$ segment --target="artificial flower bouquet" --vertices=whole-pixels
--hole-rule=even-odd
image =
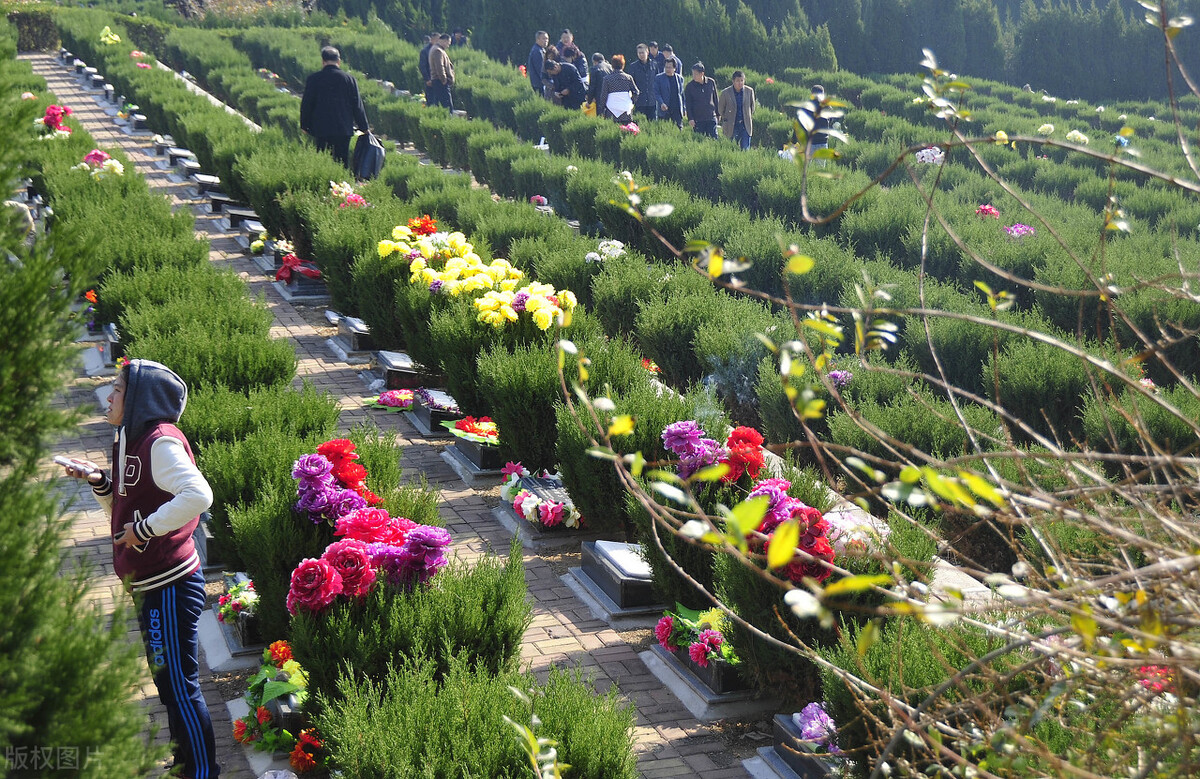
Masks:
[[[565,327],[570,325],[572,313],[577,305],[576,295],[568,290],[556,290],[550,285],[537,282],[532,282],[517,290],[488,291],[473,302],[478,313],[477,320],[498,329],[503,329],[516,323],[531,322],[541,331],[546,331],[557,321]]]
[[[247,579],[234,584],[225,594],[220,596],[218,603],[218,621],[231,624],[237,621],[241,614],[253,615],[259,597],[251,580]]]
[[[800,733],[800,741],[795,746],[808,753],[835,756],[841,756],[841,751],[836,743],[837,727],[835,722],[825,710],[824,705],[820,702],[811,702],[800,711],[792,715],[793,723]]]
[[[354,443],[347,439],[335,439],[319,445],[316,453],[302,456],[294,463],[292,475],[298,481],[296,510],[306,514],[313,523],[327,522],[333,527],[344,516],[358,510],[377,505],[382,500],[367,488],[365,481],[368,475],[365,467],[356,462],[358,458]]]
[[[462,413],[456,401],[446,393],[438,391],[432,391],[426,388],[419,388],[415,394],[416,398],[420,401],[422,405],[435,411],[452,414]]]
[[[98,181],[106,178],[123,176],[124,172],[123,166],[119,161],[100,149],[94,149],[82,158],[82,162],[72,168],[90,173],[93,179]]]
[[[250,680],[244,698],[251,710],[247,715],[233,722],[233,736],[238,743],[253,744],[256,750],[267,752],[288,752],[293,748],[296,740],[295,735],[283,727],[268,707],[271,702],[286,696],[295,695],[298,702],[303,702],[307,694],[308,681],[306,672],[293,657],[291,648],[287,641],[280,640],[269,645],[263,652],[261,665],[258,671]]]
[[[288,284],[292,282],[294,274],[313,279],[321,279],[321,271],[313,265],[307,264],[294,253],[290,252],[282,257],[280,268],[276,272],[275,280]]]
[[[625,244],[620,241],[612,239],[607,239],[599,241],[597,251],[587,253],[585,256],[585,262],[590,263],[599,263],[611,259],[617,258],[625,254]]]
[[[355,192],[353,185],[345,181],[339,182],[330,181],[330,195],[333,201],[338,204],[339,208],[362,208],[372,206],[362,195]]]
[[[365,598],[375,587],[384,585],[409,590],[418,585],[427,584],[448,562],[446,551],[451,542],[451,535],[443,528],[417,524],[404,517],[392,517],[383,509],[361,508],[338,519],[334,533],[343,538],[329,545],[320,558],[302,560],[293,571],[286,603],[290,614],[301,612],[321,613],[336,602],[354,602]]]
[[[735,666],[742,662],[726,639],[729,628],[729,619],[720,609],[714,608],[703,612],[686,608],[677,603],[674,611],[666,611],[655,627],[655,638],[664,649],[673,654],[685,648],[690,659],[702,668],[708,668],[710,664],[723,662]]]
[[[582,527],[582,516],[572,504],[558,501],[545,500],[520,486],[521,479],[530,475],[529,471],[519,462],[508,462],[501,471],[506,480],[501,487],[501,496],[503,500],[511,502],[514,512],[522,519],[549,529],[559,527],[575,529]],[[543,478],[554,479],[558,476],[543,472]]]
[[[66,117],[74,113],[70,107],[51,104],[47,107],[43,116],[34,121],[35,126],[40,132],[39,139],[44,140],[61,139],[70,138],[72,129],[63,123]]]
[[[462,439],[489,446],[497,446],[499,442],[499,433],[497,425],[490,417],[484,416],[479,418],[468,416],[456,421],[444,421],[440,424],[445,427],[455,436]]]
[[[735,428],[728,436],[724,445],[717,444],[715,440],[707,437],[704,431],[696,421],[688,420],[670,424],[663,430],[661,437],[665,448],[679,458],[678,470],[681,477],[686,479],[705,466],[720,464],[727,465],[729,469],[722,478],[722,482],[735,483],[744,475],[754,480],[765,464],[762,448],[763,436],[752,428],[743,426]]]
[[[393,412],[400,412],[410,409],[414,402],[415,392],[410,389],[396,389],[382,392],[377,396],[366,401],[365,405],[370,408],[375,408]]]
[[[452,297],[492,290],[513,290],[525,275],[502,258],[485,264],[462,233],[438,231],[436,220],[426,215],[419,218],[410,219],[408,225],[399,225],[393,228],[391,239],[380,240],[377,249],[381,259],[397,253],[410,261],[409,283],[426,285],[430,293]]]

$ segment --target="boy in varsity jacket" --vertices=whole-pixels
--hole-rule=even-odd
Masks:
[[[212,504],[212,490],[196,467],[189,443],[176,425],[186,405],[187,387],[179,376],[159,363],[141,359],[132,361],[120,371],[109,398],[108,421],[116,427],[112,458],[114,479],[89,461],[75,461],[66,468],[68,476],[87,479],[99,503],[111,516],[114,568],[134,597],[149,662],[160,697],[167,710],[177,765],[186,779],[214,779],[219,775],[211,720],[198,681],[197,621],[205,606],[204,580],[192,538],[200,514]]]

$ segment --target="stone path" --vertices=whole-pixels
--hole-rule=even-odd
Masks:
[[[578,665],[594,678],[598,693],[614,684],[637,708],[636,745],[640,769],[645,777],[697,776],[718,779],[747,776],[738,756],[729,753],[717,727],[698,722],[639,660],[636,647],[591,614],[563,583],[550,561],[527,551],[525,555],[526,576],[535,617],[523,640],[522,660],[543,677],[551,666]],[[455,540],[455,552],[465,560],[489,550],[507,551],[510,536],[490,513],[496,496],[466,488],[439,455],[447,441],[422,437],[402,416],[362,409],[361,399],[369,394],[355,367],[336,361],[323,344],[332,333],[323,317],[323,308],[288,304],[237,245],[232,234],[222,232],[211,215],[197,215],[197,233],[211,241],[211,262],[245,275],[251,295],[263,295],[274,316],[273,336],[292,338],[298,357],[297,386],[303,379],[338,398],[343,429],[367,419],[392,434],[403,447],[402,464],[408,477],[424,476],[441,496],[441,513]],[[180,208],[192,206],[178,195],[185,187],[168,181],[168,172],[155,168],[149,138],[132,138],[120,132],[95,101],[93,93],[82,89],[50,55],[22,55],[95,138],[102,148],[120,147],[150,184]],[[109,608],[123,595],[111,568],[106,519],[83,489],[72,510],[71,550],[73,559],[86,560],[95,567],[95,597]],[[85,411],[77,433],[62,440],[54,453],[108,463],[112,434],[94,402],[95,380],[80,379],[65,395],[62,403]],[[219,755],[227,778],[240,779],[253,776],[239,746],[232,740],[230,722],[213,678],[204,668],[204,686],[220,744]],[[148,681],[143,693],[149,713],[165,726],[165,715]]]

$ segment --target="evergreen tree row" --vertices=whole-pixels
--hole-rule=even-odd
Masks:
[[[726,0],[611,0],[601,3],[546,0],[318,0],[319,9],[366,19],[372,11],[405,37],[415,41],[431,29],[470,29],[472,44],[497,57],[523,63],[536,29],[546,29],[556,41],[559,29],[571,28],[586,56],[595,51],[632,55],[637,42],[651,39],[673,44],[687,66],[699,58],[711,66],[729,65],[782,73],[786,67],[840,68],[863,74],[915,71],[922,47],[934,50],[941,64],[963,74],[1020,84],[1061,97],[1101,101],[1166,97],[1162,33],[1146,23],[1143,7],[1120,0]],[[1200,73],[1200,46],[1189,46],[1192,29],[1175,39],[1184,66]],[[1171,16],[1194,15],[1200,10],[1200,0],[1181,0],[1170,4]]]

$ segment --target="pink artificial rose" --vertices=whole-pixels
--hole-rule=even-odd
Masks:
[[[678,650],[677,646],[673,645],[670,641],[674,628],[674,622],[672,616],[668,615],[664,615],[655,626],[655,636],[661,646],[669,652],[674,652]]]
[[[560,502],[544,502],[539,507],[539,518],[542,524],[547,527],[553,527],[562,523],[564,518],[564,504]]]
[[[346,539],[329,544],[321,559],[329,563],[341,577],[343,594],[349,597],[362,597],[367,594],[376,578],[375,570],[371,565],[366,543],[352,539]]]
[[[243,604],[239,601],[234,601],[231,605],[231,609],[236,613],[240,612],[243,608]]]
[[[400,546],[404,544],[408,532],[419,525],[413,521],[404,517],[392,517],[389,525],[390,535],[381,542],[394,546]]]
[[[365,508],[353,511],[338,519],[333,534],[366,543],[390,543],[389,539],[393,536],[392,519],[386,510],[382,509]]]
[[[699,641],[689,645],[689,655],[693,662],[703,668],[707,668],[709,664],[708,653],[709,655],[709,648],[707,644]]]
[[[342,579],[337,570],[327,561],[309,558],[300,562],[292,573],[290,587],[286,602],[289,613],[295,615],[300,608],[316,613],[329,606],[342,591]]]
[[[94,149],[83,158],[83,162],[84,162],[93,167],[98,167],[106,161],[110,159],[110,155],[99,149]]]
[[[525,515],[523,511],[522,505],[527,498],[532,494],[526,490],[523,490],[518,493],[513,502],[513,508],[515,513],[520,517],[525,518]]]

